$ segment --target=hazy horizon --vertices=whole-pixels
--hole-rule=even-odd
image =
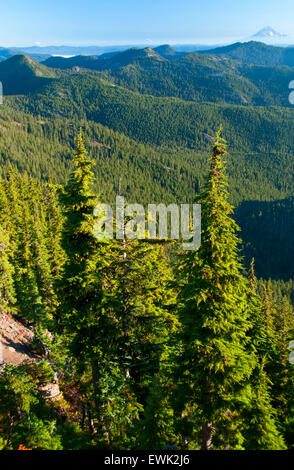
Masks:
[[[239,42],[249,42],[251,41],[262,42],[269,45],[278,46],[294,45],[294,36],[287,36],[284,38],[278,38],[272,39],[268,38],[260,39],[250,36],[245,38],[241,37],[224,38],[222,41],[220,38],[208,39],[206,40],[201,38],[191,39],[182,42],[173,40],[166,40],[155,42],[130,42],[115,41],[105,42],[101,41],[96,43],[83,43],[83,41],[79,42],[67,43],[59,42],[44,44],[34,43],[36,44],[18,44],[12,43],[8,45],[4,45],[0,42],[0,47],[9,48],[13,49],[14,48],[20,49],[37,48],[39,49],[68,47],[69,48],[96,48],[94,47],[109,48],[117,47],[119,48],[136,47],[141,48],[148,47],[152,48],[164,45],[169,45],[173,47],[192,46],[198,46],[202,47],[209,46],[219,46],[219,47]]]
[[[278,3],[272,0],[260,0],[257,5],[256,0],[248,0],[243,6],[232,0],[212,0],[208,3],[204,0],[184,0],[180,3],[175,0],[143,0],[139,3],[134,0],[84,0],[83,4],[75,0],[52,0],[48,6],[37,0],[29,0],[25,3],[19,0],[13,0],[1,6],[1,14],[2,22],[0,34],[0,46],[5,47],[55,46],[59,45],[74,46],[156,45],[161,44],[200,44],[211,45],[229,43],[247,39],[264,27],[269,25],[278,31],[294,38],[294,29],[291,17],[293,3],[289,0],[282,0]]]

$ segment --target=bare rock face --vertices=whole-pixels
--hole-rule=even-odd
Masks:
[[[27,361],[33,362],[36,359],[30,351],[30,345],[33,339],[34,335],[33,331],[18,322],[9,314],[0,313],[0,363],[4,364],[19,365]]]
[[[13,365],[18,366],[24,363],[38,362],[40,358],[32,353],[30,346],[34,337],[33,331],[17,321],[9,314],[0,313],[0,372],[4,369],[5,365]],[[43,386],[39,389],[45,399],[52,400],[56,400],[61,398],[61,394],[58,383],[58,377],[56,372],[54,382]],[[53,339],[50,332],[45,332],[45,335],[51,340]]]
[[[47,384],[39,388],[39,390],[45,399],[52,400],[57,400],[61,399],[62,396],[59,388],[57,375],[55,372],[55,379],[53,383]]]

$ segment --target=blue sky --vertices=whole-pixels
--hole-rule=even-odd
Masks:
[[[25,46],[39,43],[43,45],[69,44],[76,45],[104,44],[183,43],[195,42],[206,43],[223,42],[250,36],[262,27],[270,25],[275,29],[294,37],[294,24],[293,20],[294,6],[293,0],[117,0],[10,0],[1,3],[0,46]]]

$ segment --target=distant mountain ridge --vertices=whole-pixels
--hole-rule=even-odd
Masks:
[[[45,66],[52,68],[56,68],[65,70],[75,68],[73,67],[78,67],[93,70],[99,70],[100,66],[100,62],[103,60],[101,56],[86,56],[81,55],[67,58],[58,56],[56,57],[50,57],[41,63]]]
[[[41,55],[45,54],[51,56],[66,56],[89,55],[100,55],[122,52],[134,48],[143,49],[150,46],[136,44],[132,45],[94,46],[34,46],[19,48],[12,48],[20,53],[24,53],[29,55],[34,54]],[[171,47],[178,52],[191,52],[201,50],[205,50],[211,48],[212,46],[200,44],[178,44]],[[159,47],[166,47],[166,45],[153,46],[154,51]]]
[[[243,43],[239,42],[226,46],[208,50],[200,53],[231,58],[232,59],[237,60],[245,64],[275,66],[294,66],[294,47],[282,47],[269,45],[256,41],[250,41]]]
[[[168,59],[172,59],[181,57],[189,53],[187,52],[182,51],[178,51],[169,45],[167,44],[168,45],[163,45],[153,48],[154,51],[164,58]]]
[[[24,54],[23,53],[23,51],[21,51],[16,48],[4,48],[0,47],[0,62],[16,55]],[[45,60],[51,56],[47,54],[43,54],[33,53],[32,54],[28,54],[30,57],[39,62],[41,62]]]
[[[31,57],[23,55],[15,55],[0,63],[0,80],[3,84],[4,94],[24,94],[36,91],[38,89],[50,80],[56,78],[56,76],[53,70],[33,60]]]
[[[170,46],[163,46],[159,51],[166,55],[172,55],[171,59],[163,57],[151,48],[138,49],[134,48],[115,54],[107,54],[103,56],[78,56],[70,58],[51,57],[42,63],[38,63],[28,56],[18,55],[0,63],[0,79],[4,86],[4,94],[20,94],[31,93],[47,85],[50,81],[73,75],[82,75],[88,77],[89,81],[101,78],[113,85],[117,85],[129,90],[158,97],[171,97],[199,103],[206,102],[248,106],[291,106],[288,99],[289,82],[294,78],[294,48],[278,48],[255,42],[237,43],[227,47],[214,49],[205,53],[193,53],[177,56]]]
[[[113,46],[62,46],[34,46],[19,48],[13,48],[28,54],[46,54],[50,56],[56,55],[61,56],[87,55],[102,55],[102,54],[115,51],[115,52],[119,52],[131,48],[132,46],[123,45]]]
[[[58,57],[51,57],[42,62],[46,66],[65,69],[75,66],[97,70],[111,69],[125,66],[139,61],[143,61],[147,59],[162,61],[163,60],[177,60],[194,53],[182,52],[177,51],[172,47],[168,45],[162,45],[153,49],[149,48],[133,48],[120,52],[111,52],[98,56],[85,56],[81,55],[68,58]],[[294,47],[283,47],[268,45],[259,41],[249,41],[247,42],[239,42],[226,46],[205,50],[198,51],[197,53],[201,54],[225,57],[238,61],[244,64],[248,64],[264,66],[294,66]]]
[[[43,62],[44,65],[52,68],[69,69],[75,67],[79,67],[99,71],[110,69],[115,69],[137,63],[150,63],[150,61],[165,61],[166,59],[161,56],[154,50],[150,48],[138,49],[140,48],[132,48],[125,51],[117,53],[109,53],[98,56],[82,56],[82,55],[69,58],[59,57],[51,57]]]
[[[111,69],[121,67],[137,62],[149,60],[158,61],[162,61],[166,60],[154,50],[148,47],[143,49],[135,48],[130,49],[119,53],[109,58],[107,63],[107,67]]]
[[[242,44],[246,45],[255,42],[266,45],[266,41],[273,47],[279,47],[285,49],[285,44],[275,45],[271,42],[273,38],[284,38],[285,35],[278,33],[268,26],[250,38],[250,40],[232,44],[225,46],[220,45],[214,46],[192,44],[180,45],[172,45],[167,44],[151,47],[138,46],[134,47],[128,46],[49,46],[14,47],[8,48],[0,47],[0,62],[15,55],[23,54],[29,56],[38,62],[43,62],[51,57],[61,57],[65,58],[80,57],[98,57],[101,59],[109,59],[116,56],[121,53],[127,53],[128,56],[132,50],[134,55],[134,51],[149,51],[150,56],[152,50],[164,59],[171,60],[178,59],[193,52],[206,53],[214,52],[218,54],[227,48],[234,48],[236,44]],[[259,61],[258,65],[261,65],[261,61]],[[252,62],[258,64],[255,60]],[[279,62],[277,65],[282,65]]]

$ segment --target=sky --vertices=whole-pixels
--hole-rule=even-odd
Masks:
[[[59,45],[96,45],[157,44],[161,43],[180,44],[194,43],[213,44],[228,42],[248,37],[269,24],[276,30],[294,37],[294,24],[293,20],[294,6],[293,0],[126,0],[11,0],[2,2],[0,8],[0,46]]]

